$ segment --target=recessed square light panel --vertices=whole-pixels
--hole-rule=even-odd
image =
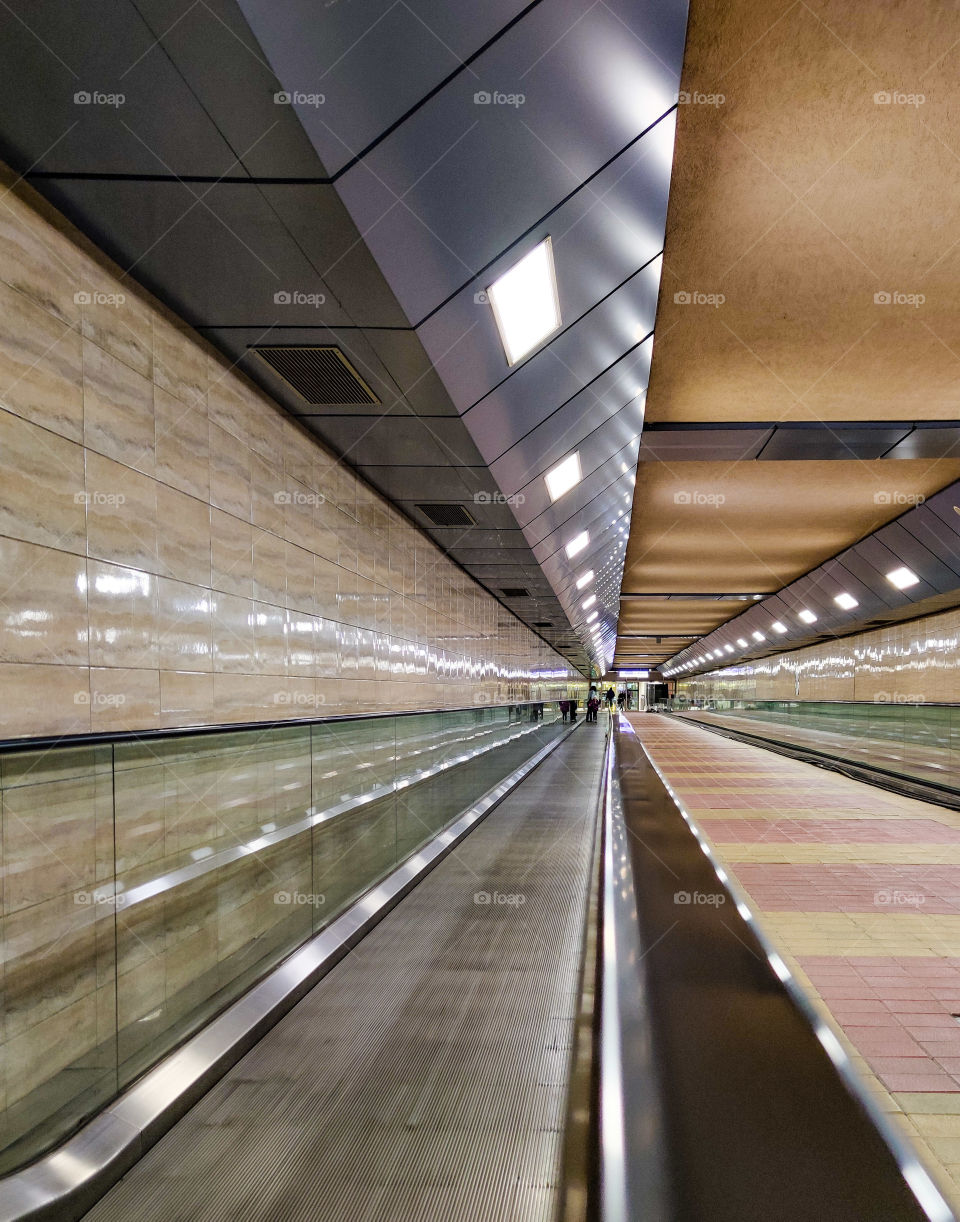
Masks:
[[[487,290],[487,296],[492,308],[508,364],[512,366],[520,361],[561,326],[561,316],[556,281],[551,239],[547,237],[494,282]]]

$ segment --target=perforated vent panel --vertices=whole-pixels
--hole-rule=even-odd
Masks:
[[[376,404],[381,403],[339,348],[334,346],[322,347],[298,346],[266,346],[253,348],[254,352],[306,402],[313,405],[352,404]]]
[[[444,527],[471,526],[476,524],[475,520],[462,504],[456,503],[419,503],[415,507],[427,517],[433,525]]]

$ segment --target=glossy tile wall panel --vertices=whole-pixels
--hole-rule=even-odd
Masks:
[[[386,709],[432,708],[548,697],[577,676],[565,662],[242,376],[103,257],[28,190],[15,186],[0,201],[0,692],[0,737],[208,724]]]
[[[866,701],[901,704],[929,702],[960,703],[960,610],[955,610],[862,633],[719,671],[678,683],[677,692],[693,701],[725,699]]]

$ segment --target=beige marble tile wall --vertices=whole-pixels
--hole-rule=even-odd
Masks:
[[[898,703],[928,702],[960,703],[960,609],[859,634],[739,666],[732,666],[679,684],[677,692],[691,699],[806,700],[868,701]]]
[[[564,662],[379,497],[342,467],[273,403],[71,230],[54,212],[7,176],[0,183],[0,693],[0,737],[215,723],[381,709],[429,708],[545,696],[545,686],[526,677],[534,670],[568,670]]]

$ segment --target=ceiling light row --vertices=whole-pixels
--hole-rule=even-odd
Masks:
[[[906,566],[901,566],[886,574],[886,580],[899,590],[908,589],[920,582],[919,576]],[[841,592],[832,599],[841,609],[849,611],[859,606],[859,601],[847,592]],[[706,662],[712,657],[722,655],[708,652],[704,657],[683,663],[669,671],[663,673],[668,676],[674,674],[677,670],[688,669]],[[816,623],[818,617],[811,610],[804,608],[797,612],[798,618],[806,624]],[[781,621],[772,621],[771,627],[773,631],[780,635],[786,634],[790,629]],[[752,631],[752,638],[759,643],[767,639],[761,631]],[[742,637],[737,639],[737,645],[742,649],[748,648],[748,642]],[[733,652],[732,647],[725,644],[724,649],[728,652]],[[755,595],[755,599],[761,596]]]

